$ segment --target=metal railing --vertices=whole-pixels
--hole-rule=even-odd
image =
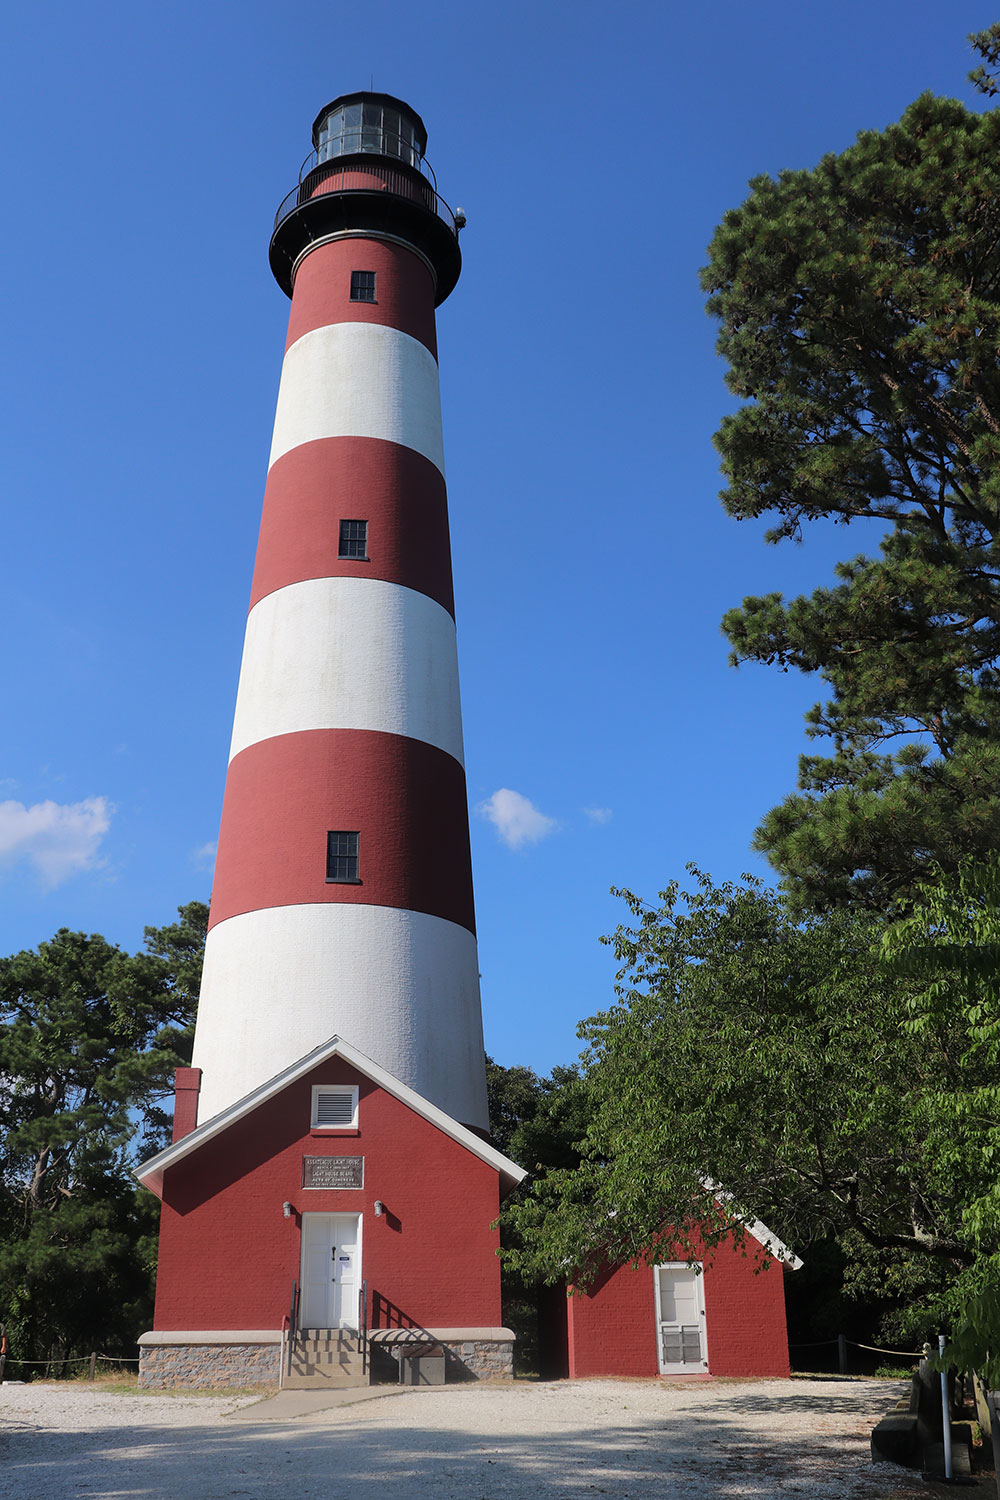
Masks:
[[[421,205],[440,217],[457,239],[458,231],[454,212],[426,177],[418,179],[411,173],[373,155],[362,159],[356,158],[346,166],[334,157],[329,163],[318,166],[292,189],[280,203],[274,221],[274,230],[295,210],[314,198],[333,192],[354,191],[383,191]]]
[[[293,1281],[290,1305],[290,1309],[283,1322],[287,1322],[288,1335],[287,1342],[287,1374],[290,1375],[292,1371],[292,1362],[294,1354],[294,1346],[297,1333],[300,1302],[300,1291],[297,1281]]]
[[[360,128],[325,140],[306,156],[300,168],[299,183],[318,165],[334,161],[340,156],[361,154],[396,158],[416,168],[437,190],[436,175],[427,159],[421,154],[412,141],[403,135],[379,130],[379,148],[362,144],[363,134]],[[339,150],[332,150],[333,140],[342,143]]]

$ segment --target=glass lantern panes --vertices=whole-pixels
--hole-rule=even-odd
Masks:
[[[323,162],[338,156],[361,151],[379,154],[403,160],[413,165],[417,164],[420,154],[415,148],[413,123],[397,108],[376,103],[358,101],[332,109],[319,129],[317,160]]]

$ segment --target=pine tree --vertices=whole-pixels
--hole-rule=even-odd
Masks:
[[[799,762],[799,791],[765,816],[754,841],[785,879],[801,909],[855,901],[881,910],[935,865],[952,870],[965,854],[985,854],[1000,842],[1000,116],[926,94],[886,131],[862,133],[854,146],[809,170],[757,178],[744,205],[726,215],[713,239],[703,277],[733,392],[747,403],[723,422],[716,439],[728,483],[723,504],[736,519],[771,516],[770,542],[800,537],[811,521],[826,519],[861,528],[869,550],[840,564],[835,583],[804,598],[750,597],[723,619],[736,662],[760,662],[820,675],[831,695],[808,714],[807,733],[825,742]]]

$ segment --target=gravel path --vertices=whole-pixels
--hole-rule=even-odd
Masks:
[[[190,1397],[115,1393],[95,1387],[33,1384],[0,1387],[0,1492],[6,1500],[271,1500],[581,1500],[603,1495],[615,1500],[760,1500],[797,1495],[819,1500],[903,1500],[929,1493],[916,1474],[869,1462],[869,1431],[903,1390],[889,1382],[805,1380],[682,1384],[599,1380],[506,1386],[462,1386],[410,1392],[285,1422],[253,1421],[248,1398]],[[226,1415],[244,1407],[238,1423]]]

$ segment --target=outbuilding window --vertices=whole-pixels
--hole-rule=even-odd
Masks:
[[[345,1085],[319,1085],[312,1088],[312,1106],[311,1127],[315,1129],[342,1130],[357,1130],[358,1098],[358,1087]]]

